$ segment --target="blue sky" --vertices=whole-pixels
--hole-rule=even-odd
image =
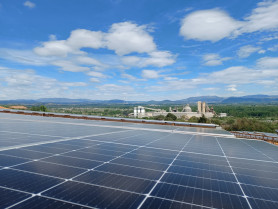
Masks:
[[[231,1],[215,0],[176,0],[172,1],[160,0],[81,0],[35,0],[30,1],[12,0],[1,0],[0,8],[0,100],[13,99],[32,99],[56,97],[98,99],[151,100],[182,99],[193,96],[213,95],[220,96],[236,96],[258,94],[278,95],[278,0],[274,1],[235,0]]]

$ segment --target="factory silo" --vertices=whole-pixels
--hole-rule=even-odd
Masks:
[[[206,103],[204,102],[202,102],[202,113],[204,114],[206,111]]]
[[[197,103],[198,109],[198,113],[202,113],[202,110],[201,101],[198,101]]]

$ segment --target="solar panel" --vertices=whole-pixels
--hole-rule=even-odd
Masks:
[[[48,118],[6,114],[2,113],[0,119],[8,122],[0,125],[0,208],[136,208],[274,208],[278,208],[278,151],[277,147],[262,141],[258,141],[233,138],[230,134],[222,130],[184,127],[175,127],[141,124],[123,124],[116,122],[88,121],[59,118]]]

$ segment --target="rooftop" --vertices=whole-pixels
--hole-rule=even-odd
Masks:
[[[0,177],[1,207],[18,208],[38,208],[43,207],[56,208],[60,207],[69,208],[215,208],[278,208],[277,188],[278,160],[278,151],[277,147],[266,142],[247,139],[238,139],[227,132],[218,129],[195,127],[164,126],[152,124],[136,123],[122,123],[110,121],[92,120],[76,120],[68,118],[46,117],[26,115],[11,114],[0,112]]]

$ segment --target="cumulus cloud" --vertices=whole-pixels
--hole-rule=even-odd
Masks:
[[[258,31],[278,30],[278,0],[274,1],[265,1],[258,4],[257,8],[255,8],[249,16],[245,17],[243,21],[236,20],[224,11],[219,9],[203,10],[193,12],[183,18],[181,23],[180,34],[186,39],[192,39],[202,41],[210,41],[215,42],[225,38],[233,38],[244,33],[250,33]]]
[[[142,73],[142,77],[146,79],[155,79],[160,77],[159,73],[157,71],[153,70],[143,70]]]
[[[92,31],[84,29],[79,29],[72,31],[70,36],[67,40],[67,44],[72,48],[76,50],[78,50],[85,47],[96,49],[100,48],[104,46],[103,33],[99,31]]]
[[[139,25],[129,22],[114,23],[107,32],[93,31],[82,29],[73,30],[68,39],[62,40],[56,40],[57,37],[51,36],[49,41],[44,42],[33,50],[37,55],[45,57],[57,57],[66,58],[69,56],[81,56],[77,59],[84,64],[96,65],[97,69],[106,68],[104,64],[100,64],[97,60],[92,60],[92,58],[87,58],[87,52],[82,49],[87,48],[97,49],[104,48],[114,51],[117,56],[119,56],[124,68],[132,66],[143,67],[150,65],[159,67],[163,67],[174,63],[176,58],[171,52],[158,50],[152,36],[150,34],[150,29],[145,25]],[[140,55],[126,56],[132,53],[136,53]]]
[[[242,47],[237,51],[237,55],[241,58],[246,58],[250,56],[252,54],[256,52],[258,52],[259,53],[261,48],[260,47],[256,47],[251,45],[247,45]],[[261,53],[264,53],[262,50]]]
[[[156,45],[153,40],[153,37],[148,33],[147,26],[144,25],[140,26],[134,23],[128,22],[122,22],[120,23],[116,23],[112,25],[107,33],[99,31],[92,31],[84,29],[79,29],[72,31],[70,37],[65,40],[52,40],[45,42],[43,42],[41,47],[36,47],[34,50],[36,53],[42,56],[66,56],[70,53],[82,53],[79,49],[86,48],[94,48],[92,49],[107,48],[114,51],[119,55],[124,55],[129,54],[134,52],[139,53],[148,53],[156,51]]]
[[[226,57],[222,58],[217,54],[213,53],[209,53],[211,54],[205,54],[202,59],[203,59],[204,65],[209,66],[214,66],[221,65],[223,64],[223,60],[224,61],[231,59],[230,57]]]
[[[139,26],[136,24],[129,22],[124,22],[120,23],[117,23],[113,24],[108,32],[105,37],[107,48],[113,50],[119,55],[124,55],[129,54],[133,52],[144,53],[148,53],[156,50],[156,46],[153,40],[153,38],[147,31],[147,26]]]
[[[103,47],[103,36],[101,32],[82,29],[79,29],[72,31],[70,36],[68,39],[64,40],[56,40],[51,39],[50,41],[44,42],[43,41],[42,46],[34,48],[34,52],[41,56],[57,56],[66,57],[69,53],[78,54],[84,54],[84,52],[80,51],[80,49],[86,47],[96,49]]]
[[[180,30],[180,34],[186,39],[193,39],[201,41],[205,41],[207,40],[215,42],[220,40],[226,37],[235,36],[237,29],[243,24],[239,21],[237,21],[232,18],[225,12],[219,9],[214,9],[208,10],[197,11],[190,14],[185,17],[182,21]]]
[[[79,51],[74,50],[70,45],[68,45],[67,41],[63,40],[53,40],[55,41],[50,41],[42,43],[43,46],[34,48],[34,52],[37,54],[41,56],[54,56],[65,57],[70,53],[78,54],[82,54],[82,52],[78,50]]]
[[[33,8],[36,6],[35,3],[34,3],[30,1],[25,1],[23,5],[32,9]]]

